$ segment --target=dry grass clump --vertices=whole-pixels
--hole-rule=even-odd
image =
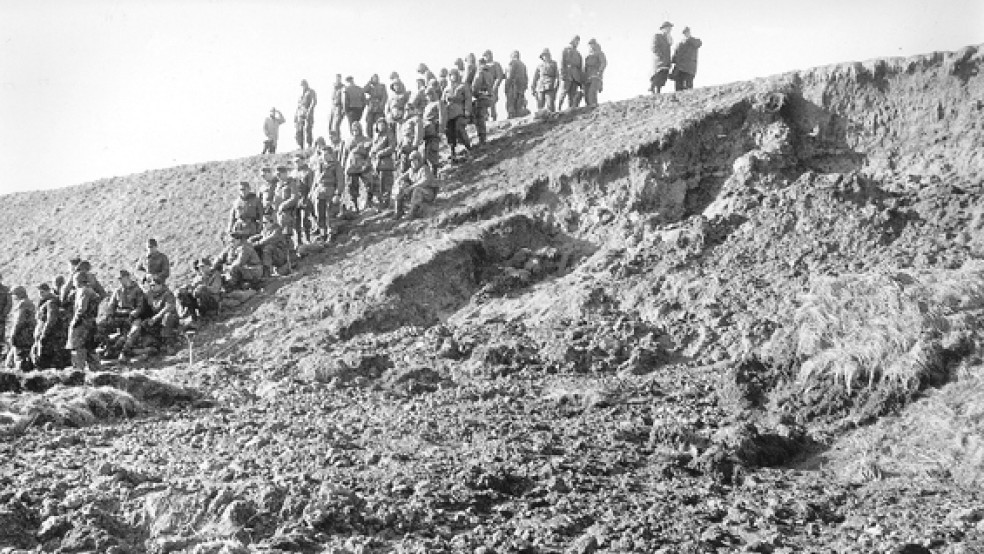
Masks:
[[[121,417],[125,418],[144,413],[148,410],[144,404],[127,392],[111,387],[67,387],[57,386],[42,394],[23,394],[19,395],[7,394],[0,396],[0,412],[5,416],[0,423],[0,435],[9,435],[23,433],[30,424],[52,423],[74,427],[79,427],[89,425],[99,420]]]
[[[805,386],[830,379],[843,384],[849,392],[858,385],[887,385],[913,391],[926,383],[933,375],[943,370],[944,352],[963,349],[976,343],[978,313],[984,304],[984,279],[978,267],[955,271],[940,270],[912,274],[868,274],[821,278],[815,281],[809,293],[803,296],[801,306],[792,314],[791,321],[765,348],[768,358],[792,360],[798,363],[798,382]]]

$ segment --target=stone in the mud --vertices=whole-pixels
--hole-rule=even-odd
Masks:
[[[24,378],[23,386],[24,390],[36,393],[42,393],[54,386],[58,381],[51,376],[43,373],[35,373]]]
[[[576,540],[565,552],[565,554],[592,554],[598,550],[599,546],[597,538],[591,533],[585,533]]]
[[[22,389],[20,378],[18,374],[10,371],[0,370],[0,393],[8,392],[15,393],[20,393]]]
[[[450,359],[454,360],[461,359],[463,355],[456,340],[452,337],[446,337],[441,340],[441,342],[437,352],[438,357],[446,359]]]
[[[62,515],[58,516],[52,516],[45,519],[38,530],[37,535],[38,539],[42,542],[46,542],[55,539],[60,539],[72,529],[73,525],[71,519],[68,515]]]
[[[667,354],[656,347],[645,347],[641,346],[633,349],[628,359],[619,367],[618,373],[623,375],[627,374],[640,375],[648,374],[657,369],[665,363],[667,359]]]

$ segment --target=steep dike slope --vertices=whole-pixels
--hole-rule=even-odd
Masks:
[[[379,214],[339,223],[334,244],[202,333],[196,341],[196,362],[163,369],[168,377],[211,398],[188,409],[67,432],[54,424],[0,443],[5,477],[0,483],[0,540],[24,548],[183,551],[493,552],[974,551],[984,548],[984,499],[972,486],[981,480],[981,323],[984,295],[984,50],[969,46],[957,52],[834,65],[684,93],[640,98],[495,126],[490,143],[442,174],[442,193],[421,220],[395,222]],[[154,171],[51,192],[8,195],[0,205],[0,231],[7,238],[0,260],[6,284],[31,283],[58,273],[72,253],[83,254],[104,276],[139,255],[144,238],[154,235],[177,263],[179,283],[194,256],[215,252],[237,181],[274,159],[254,158]]]

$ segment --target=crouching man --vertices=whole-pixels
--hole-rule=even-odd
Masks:
[[[222,287],[222,274],[215,270],[209,256],[195,261],[193,266],[196,272],[191,284],[179,288],[177,297],[180,317],[189,317],[194,321],[213,313],[218,312]]]
[[[224,289],[229,290],[236,290],[241,288],[258,287],[263,271],[262,262],[252,245],[247,241],[247,236],[241,233],[231,233],[230,244],[217,260],[214,269],[223,273]]]
[[[430,203],[435,200],[438,190],[438,183],[427,164],[423,164],[423,158],[419,151],[411,152],[409,159],[411,168],[401,175],[398,184],[399,188],[395,199],[395,218],[401,217],[406,206],[409,202],[409,218],[412,219],[419,216],[423,203]]]
[[[265,218],[262,233],[250,237],[249,244],[255,249],[261,260],[263,277],[269,277],[273,275],[275,270],[281,276],[289,273],[288,263],[290,258],[291,240],[283,233],[279,224],[272,218]]]
[[[107,317],[97,324],[99,340],[105,345],[104,356],[111,357],[118,353],[121,359],[132,356],[132,351],[140,334],[141,323],[148,313],[148,306],[144,291],[132,278],[131,274],[126,270],[121,270],[119,276],[120,286],[112,295],[109,303]],[[118,335],[115,339],[111,339],[114,334]]]
[[[163,351],[169,355],[177,351],[176,337],[179,322],[177,312],[177,305],[175,297],[165,284],[162,276],[156,275],[151,278],[146,297],[148,306],[147,317],[140,322],[137,338],[143,342],[145,338],[153,339]]]

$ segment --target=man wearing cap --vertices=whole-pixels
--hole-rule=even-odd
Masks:
[[[248,241],[246,236],[240,233],[230,234],[230,244],[219,257],[213,267],[217,271],[222,271],[225,278],[225,285],[228,290],[235,290],[240,288],[244,285],[249,285],[258,283],[262,277],[262,262],[255,250]]]
[[[484,56],[479,61],[479,67],[472,82],[471,88],[474,99],[474,121],[480,145],[484,145],[487,138],[487,127],[486,123],[489,117],[490,110],[493,105],[493,94],[497,81],[494,70],[489,64],[489,60]]]
[[[72,271],[70,279],[65,284],[62,288],[60,294],[60,300],[65,308],[70,308],[74,301],[74,276],[78,274],[84,275],[87,281],[89,287],[97,296],[100,300],[107,296],[107,292],[95,276],[91,271],[91,264],[86,260],[81,260],[77,257],[70,260]]]
[[[298,155],[295,159],[295,169],[293,177],[297,184],[298,204],[293,230],[297,237],[297,246],[302,245],[302,240],[309,243],[311,239],[311,223],[310,218],[314,217],[314,207],[309,197],[314,181],[314,175],[305,158]],[[251,235],[259,233],[259,230],[249,234]],[[287,233],[292,232],[288,228]]]
[[[261,154],[272,154],[276,152],[277,145],[279,138],[279,127],[286,121],[281,112],[274,107],[270,111],[269,115],[264,119],[263,129],[265,137],[264,146]]]
[[[121,358],[129,358],[140,334],[140,330],[143,319],[147,316],[149,309],[145,293],[126,270],[121,270],[119,274],[120,287],[111,296],[108,308],[108,317],[97,325],[99,341],[106,344],[106,355],[111,356],[119,351]],[[115,333],[119,333],[119,338],[113,344],[109,343],[110,336]]]
[[[239,196],[235,202],[230,212],[227,232],[240,231],[246,233],[255,233],[259,231],[260,227],[260,221],[263,211],[263,202],[251,191],[250,184],[244,180],[239,183]]]
[[[281,165],[276,167],[277,173],[277,183],[276,188],[271,206],[272,213],[283,229],[294,229],[300,198],[299,189],[296,180],[290,175],[288,166]]]
[[[342,121],[345,116],[343,95],[344,97],[345,86],[342,81],[342,74],[336,74],[333,86],[332,101],[332,109],[329,122],[329,136],[333,133],[340,133]]]
[[[449,71],[449,83],[443,94],[443,101],[446,112],[446,136],[450,149],[450,157],[452,162],[457,160],[456,148],[459,142],[464,146],[466,150],[470,149],[470,143],[466,130],[467,108],[471,105],[471,100],[464,85],[461,81],[461,74],[455,67]]]
[[[36,310],[33,302],[29,299],[25,288],[17,285],[10,293],[14,303],[12,310],[14,316],[10,340],[10,347],[6,360],[5,367],[22,371],[29,371],[33,368],[30,356],[30,351],[33,344],[33,335],[35,324],[35,314]]]
[[[311,147],[314,139],[313,134],[314,111],[317,104],[317,96],[315,91],[309,87],[308,82],[302,78],[300,85],[302,89],[302,94],[298,101],[297,117],[303,121],[303,126],[301,127],[300,138],[298,141],[300,148]]]
[[[702,45],[702,41],[698,38],[692,37],[690,28],[685,26],[682,32],[684,39],[676,45],[672,58],[672,63],[675,65],[677,74],[675,90],[678,91],[688,90],[693,88],[693,81],[697,70],[698,50]]]
[[[607,59],[600,46],[594,38],[589,40],[589,52],[584,61],[584,84],[586,105],[591,106],[598,106],[598,94],[602,91],[603,85],[603,75],[607,65]]]
[[[262,277],[269,277],[274,275],[274,270],[280,271],[282,267],[287,265],[291,248],[290,240],[282,231],[279,225],[271,218],[266,218],[262,232],[249,238],[249,244],[255,249],[261,260],[262,266]]]
[[[410,95],[400,78],[398,73],[394,72],[390,74],[390,80],[389,91],[385,110],[387,122],[390,124],[394,131],[398,130],[400,124],[406,116],[406,110]]]
[[[413,104],[406,105],[406,114],[404,119],[400,124],[397,136],[398,162],[398,171],[401,173],[410,168],[409,155],[413,152],[418,150],[423,143],[424,139],[424,126],[421,114]],[[434,130],[439,134],[443,127]]]
[[[10,291],[2,282],[2,275],[0,275],[0,356],[2,356],[6,343],[6,324],[12,305]]]
[[[318,229],[319,241],[328,242],[330,238],[329,227],[329,213],[333,201],[340,195],[344,182],[344,173],[336,151],[330,146],[326,146],[320,155],[314,185],[310,194],[310,200],[314,206],[314,213]]]
[[[411,220],[417,217],[424,203],[434,202],[438,191],[438,184],[430,169],[419,152],[415,152],[410,155],[411,168],[400,176],[398,182],[398,189],[395,194],[395,205],[394,218],[399,218],[403,215],[404,207],[410,203],[408,216]]]
[[[421,120],[423,139],[423,155],[432,172],[436,173],[440,165],[440,152],[441,130],[447,127],[447,114],[441,98],[441,91],[438,86],[433,83],[428,89],[428,102]],[[406,161],[407,167],[401,171],[409,170],[409,157]]]
[[[505,75],[504,88],[506,99],[507,118],[520,117],[527,114],[522,113],[526,110],[525,91],[529,83],[529,78],[526,65],[522,62],[518,51],[512,51],[511,58]]]
[[[363,88],[356,85],[352,76],[347,76],[343,97],[343,106],[350,129],[352,124],[361,122],[364,112],[366,104],[365,92]]]
[[[557,63],[553,61],[549,49],[545,48],[540,56],[541,61],[534,73],[533,81],[531,87],[532,91],[536,97],[538,110],[546,108],[550,111],[555,111],[555,105],[558,83],[558,70]]]
[[[175,340],[179,323],[177,312],[177,303],[173,294],[158,275],[151,279],[149,290],[146,295],[148,307],[147,316],[138,327],[138,338],[149,335],[156,339],[161,349],[172,355],[177,347]]]
[[[491,91],[492,95],[491,101],[492,101],[489,113],[492,121],[497,121],[497,106],[500,96],[499,97],[500,88],[505,78],[505,73],[500,63],[494,60],[493,54],[491,50],[486,50],[482,55],[491,71],[494,80]]]
[[[196,273],[192,280],[191,284],[178,288],[177,299],[179,307],[179,317],[190,316],[193,321],[205,316],[213,312],[217,312],[219,308],[219,296],[222,290],[222,274],[215,270],[210,257],[204,257],[199,260],[195,260],[193,267]]]
[[[372,141],[375,131],[375,123],[378,119],[385,118],[385,111],[387,99],[387,87],[380,82],[378,74],[374,74],[370,77],[370,81],[363,87],[365,93],[368,98],[366,113],[366,123],[367,137]]]
[[[36,369],[46,369],[53,368],[60,369],[71,365],[71,359],[70,354],[65,348],[68,336],[67,320],[61,309],[59,299],[47,283],[42,283],[38,286],[39,292],[39,298],[36,318],[37,322],[34,331],[34,342],[31,352],[31,359]]]
[[[670,22],[666,21],[660,27],[659,32],[655,34],[652,42],[653,64],[650,80],[650,92],[659,94],[663,85],[666,83],[672,63],[671,49],[672,45],[671,31],[673,26]]]
[[[74,298],[66,348],[72,350],[72,364],[75,369],[83,371],[87,368],[97,372],[100,368],[100,360],[96,348],[96,321],[98,313],[100,300],[99,296],[90,286],[88,275],[82,271],[73,275],[73,284]]]
[[[146,283],[155,276],[159,276],[164,283],[169,276],[170,272],[170,265],[168,257],[159,251],[156,239],[152,238],[147,240],[146,253],[138,263],[137,270],[145,272],[144,283]],[[101,296],[105,296],[104,292]]]
[[[583,81],[583,60],[578,48],[580,41],[579,35],[575,35],[562,52],[561,62],[559,67],[560,89],[557,110],[564,110],[565,99],[571,109],[579,107],[581,98],[580,88]]]

